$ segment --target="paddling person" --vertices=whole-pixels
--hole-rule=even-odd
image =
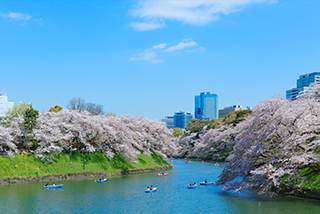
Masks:
[[[45,186],[46,187],[50,186],[49,185],[48,182]]]
[[[105,180],[104,176],[103,178],[102,176],[102,180]]]
[[[148,185],[147,189],[149,192],[150,189]]]
[[[153,190],[153,186],[151,184],[150,189],[151,190]]]
[[[190,182],[189,186],[193,186],[192,182]]]
[[[195,181],[193,185],[194,186],[196,186],[197,185]]]
[[[53,181],[52,186],[55,186],[55,183]]]
[[[207,179],[203,182],[207,183]]]

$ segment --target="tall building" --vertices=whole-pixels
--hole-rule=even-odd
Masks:
[[[188,112],[184,112],[180,111],[181,112],[176,112],[174,115],[174,128],[179,128],[184,129],[188,124],[188,122],[192,120],[192,114]]]
[[[219,118],[223,118],[228,114],[232,112],[242,110],[246,110],[250,108],[244,108],[240,105],[234,105],[232,106],[226,107],[220,110],[219,111]]]
[[[286,99],[292,100],[296,100],[298,95],[304,93],[308,92],[309,86],[312,83],[320,83],[320,72],[316,72],[312,73],[301,75],[300,75],[298,80],[297,78],[297,87],[286,91]]]
[[[0,92],[0,117],[4,117],[5,115],[5,113],[6,111],[14,106],[14,102],[8,102],[8,98],[6,93],[2,92]]]
[[[160,121],[162,121],[166,123],[168,129],[170,129],[174,128],[174,116],[166,116],[165,118]]]
[[[195,118],[198,119],[209,120],[213,119],[217,119],[219,118],[218,105],[218,95],[216,94],[210,94],[210,92],[203,92],[199,94],[201,95],[196,95],[195,98]]]

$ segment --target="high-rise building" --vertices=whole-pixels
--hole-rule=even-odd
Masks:
[[[176,112],[174,115],[174,128],[179,128],[184,129],[188,124],[188,122],[192,120],[192,114],[188,112],[184,112],[180,111],[181,112]]]
[[[162,121],[166,123],[168,129],[170,129],[174,128],[174,116],[166,116],[165,118],[160,121]]]
[[[195,118],[200,119],[206,120],[217,119],[219,118],[218,107],[218,95],[216,94],[210,94],[210,92],[203,92],[199,94],[201,95],[196,95],[195,98]]]
[[[0,92],[0,117],[4,117],[5,115],[5,113],[6,111],[14,106],[14,102],[8,102],[8,98],[6,93],[2,92]]]
[[[298,95],[301,94],[308,92],[309,86],[312,83],[320,83],[320,72],[316,72],[312,73],[301,75],[300,75],[298,80],[297,78],[297,87],[286,91],[286,99],[292,100],[296,100]]]
[[[235,111],[246,110],[250,108],[244,108],[240,105],[234,105],[232,106],[226,107],[220,110],[219,111],[219,118],[223,118],[230,113]]]

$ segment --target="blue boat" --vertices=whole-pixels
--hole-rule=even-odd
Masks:
[[[59,185],[51,186],[44,186],[44,188],[49,189],[62,188],[63,188],[63,184]]]
[[[105,180],[97,180],[98,183],[102,183],[107,181],[107,179],[103,179]]]
[[[191,185],[193,186],[188,185],[188,189],[191,189],[199,187],[196,185]]]
[[[146,193],[155,192],[156,192],[157,188],[153,188],[152,190],[145,190]]]
[[[204,182],[200,182],[200,185],[213,185],[215,183],[213,182],[206,182],[208,183]]]

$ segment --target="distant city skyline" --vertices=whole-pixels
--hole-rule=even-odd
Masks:
[[[201,92],[200,95],[195,95],[194,108],[194,118],[199,119],[210,120],[219,118],[218,109],[219,111],[218,103],[219,103],[217,94],[212,94],[209,92]]]
[[[3,92],[0,92],[0,117],[4,117],[6,112],[14,106],[14,102],[10,102],[8,99],[7,93]]]
[[[194,96],[205,90],[219,95],[219,109],[233,105],[253,106],[260,102],[280,94],[285,97],[286,90],[295,87],[295,81],[299,75],[320,71],[320,17],[319,13],[320,1],[276,1],[272,0],[260,1],[123,1],[0,1],[0,26],[2,30],[0,36],[0,70],[2,81],[0,90],[7,93],[9,101],[31,103],[33,107],[41,112],[57,105],[65,109],[69,100],[75,97],[82,97],[85,101],[103,105],[105,111],[113,112],[119,115],[141,116],[159,120],[178,111],[182,111],[194,113]]]
[[[311,83],[315,83],[319,84],[320,82],[320,72],[312,72],[314,73],[310,73],[304,74],[299,76],[299,80],[298,78],[297,81],[296,87],[293,87],[293,88],[286,91],[286,99],[288,99],[292,101],[297,99],[298,97],[298,95],[308,92],[309,88],[309,86]]]

